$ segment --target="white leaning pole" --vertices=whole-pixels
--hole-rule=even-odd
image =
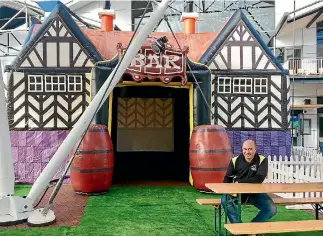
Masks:
[[[14,196],[14,183],[15,179],[14,174],[13,160],[12,156],[10,135],[9,128],[7,112],[4,89],[4,83],[2,75],[1,60],[0,62],[0,124],[0,131],[1,135],[0,142],[0,226],[21,223],[26,218],[27,214],[24,212],[28,211],[28,207],[25,208],[25,199],[21,197]]]
[[[169,0],[164,0],[160,3],[157,3],[158,5],[156,9],[150,17],[146,24],[142,27],[138,33],[134,38],[133,42],[129,45],[123,59],[113,71],[96,95],[93,100],[82,115],[52,158],[35,182],[27,197],[26,201],[34,202],[39,195],[43,192],[59,168],[68,157],[74,146],[78,142],[89,125],[97,109],[100,108],[119,81],[127,68],[140,49],[143,43],[163,16],[168,6]],[[28,216],[28,222],[34,224],[42,224],[51,220],[54,213],[50,210],[44,214],[40,208],[39,210],[35,210]],[[47,216],[51,219],[46,219],[46,214],[50,214]]]

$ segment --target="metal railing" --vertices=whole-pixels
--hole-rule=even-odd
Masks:
[[[287,60],[284,64],[283,62],[283,67],[289,71],[289,75],[298,75],[300,76],[305,75],[303,76],[310,75],[322,75],[323,77],[323,58],[295,58],[294,60],[292,59]]]

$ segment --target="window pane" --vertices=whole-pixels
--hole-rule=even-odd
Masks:
[[[226,79],[225,82],[226,85],[229,85],[230,83],[230,79]]]
[[[58,91],[58,85],[57,84],[53,84],[53,91]]]
[[[219,78],[219,83],[220,85],[224,84],[224,80],[221,78],[220,80]]]
[[[51,77],[46,77],[45,81],[47,82],[45,83],[51,83]]]
[[[251,85],[252,82],[249,78],[247,81],[246,79],[247,85]]]
[[[76,85],[76,91],[81,91],[81,85]]]
[[[261,89],[262,91],[260,92],[265,93],[267,93],[266,89],[267,91],[266,87],[262,87]]]
[[[74,91],[74,85],[73,84],[69,84],[69,91]]]
[[[258,93],[260,92],[260,87],[255,87],[255,92]]]
[[[255,79],[255,83],[256,85],[260,85],[260,80],[259,79]]]
[[[239,92],[239,87],[235,86],[234,89],[235,94],[236,93]]]
[[[241,79],[240,81],[240,85],[245,85],[246,83],[245,79]]]
[[[64,77],[59,77],[59,81],[60,83],[64,83],[65,81]]]
[[[64,88],[65,86],[64,85],[60,85],[59,88],[61,89],[58,89],[62,92],[66,91],[65,90]]]
[[[81,81],[81,77],[77,76],[79,77],[76,77],[76,83],[80,83]]]
[[[267,83],[266,79],[263,79],[262,81],[262,85],[266,85]]]
[[[224,86],[219,86],[219,92],[223,92],[224,90]]]
[[[322,58],[323,56],[323,45],[318,45],[317,48],[317,57]],[[323,38],[320,43],[321,44],[323,44]],[[319,62],[319,66],[322,67],[322,64],[320,63]]]
[[[39,83],[43,82],[42,81],[42,77],[38,76],[36,78],[36,82]]]
[[[42,86],[41,85],[37,85],[37,89],[36,90],[40,92],[42,92]]]
[[[30,84],[30,89],[31,91],[35,91],[35,85],[34,84]]]
[[[243,92],[245,92],[245,87],[241,86],[243,87],[240,87],[240,91]]]
[[[246,90],[248,93],[251,93],[251,87],[247,87]]]
[[[53,76],[52,79],[53,84],[54,83],[58,83],[58,77],[57,76]]]
[[[235,79],[234,82],[235,85],[239,85],[239,80],[237,79]]]
[[[51,90],[51,84],[47,84],[46,86],[46,90],[49,91]]]
[[[230,87],[228,86],[225,87],[225,92],[229,93],[230,91]]]
[[[69,83],[74,83],[74,77],[69,77]]]

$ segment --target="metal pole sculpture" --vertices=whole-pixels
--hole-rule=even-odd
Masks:
[[[67,158],[75,145],[80,139],[89,125],[95,113],[103,104],[119,81],[127,68],[140,49],[143,43],[163,16],[168,6],[169,0],[164,0],[160,3],[156,3],[158,6],[144,26],[140,30],[133,42],[129,45],[124,58],[107,79],[92,101],[56,152],[35,182],[26,198],[22,199],[24,203],[19,205],[20,209],[20,218],[25,217],[24,219],[28,218],[28,223],[35,225],[43,225],[52,222],[55,218],[53,211],[46,209],[46,213],[43,212],[44,209],[39,209],[33,210],[32,205],[40,194],[44,191],[60,167]],[[2,216],[10,214],[10,210],[7,211],[3,209],[9,209],[14,205],[7,202],[3,203],[0,198],[0,223],[4,221]],[[3,131],[9,136],[9,130],[7,129]],[[11,168],[10,175],[14,172]],[[4,120],[1,123],[9,122]],[[12,216],[12,218],[17,218],[17,216]],[[4,158],[1,154],[0,158]]]

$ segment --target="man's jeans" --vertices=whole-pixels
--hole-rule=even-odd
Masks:
[[[268,220],[273,217],[276,213],[277,209],[272,199],[268,195],[264,193],[259,193],[261,194],[242,194],[241,198],[241,202],[243,203],[248,202],[253,205],[260,210],[259,212],[256,216],[251,222],[264,222]],[[237,221],[238,217],[237,202],[237,197],[234,197],[228,194],[227,197],[228,202],[226,208],[225,208],[226,200],[226,195],[221,196],[221,203],[224,209],[225,209],[227,210],[227,214],[230,222],[233,223],[242,223]]]

